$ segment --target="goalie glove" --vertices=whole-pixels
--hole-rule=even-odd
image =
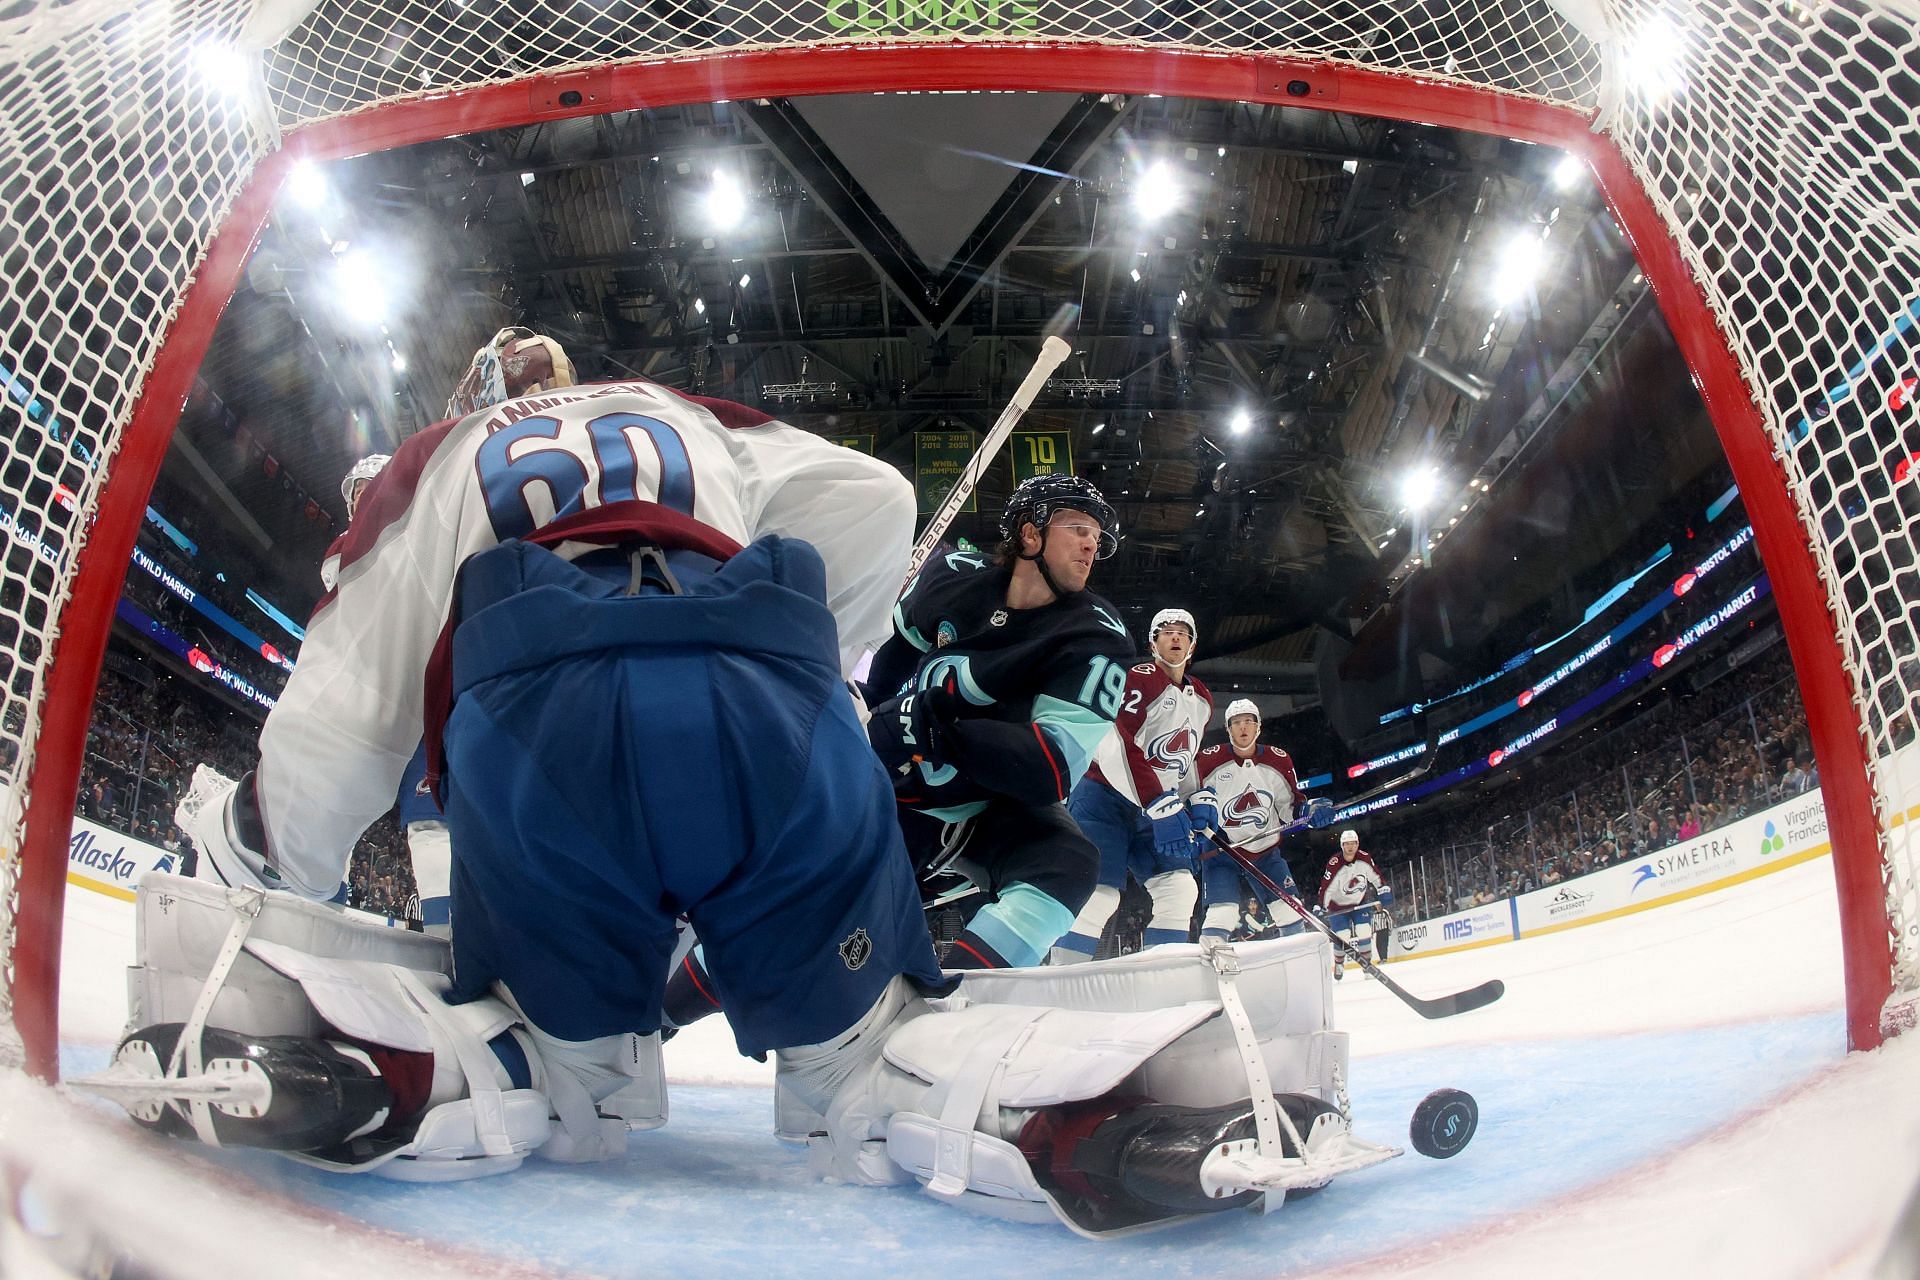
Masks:
[[[1177,792],[1170,790],[1163,793],[1145,807],[1145,812],[1152,824],[1156,853],[1164,860],[1177,861],[1191,858],[1194,834],[1194,823]]]
[[[1194,828],[1199,831],[1209,831],[1218,830],[1220,826],[1218,795],[1210,788],[1200,788],[1187,797],[1186,806]]]

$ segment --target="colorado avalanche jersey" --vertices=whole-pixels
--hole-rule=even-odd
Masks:
[[[1320,890],[1321,905],[1330,911],[1357,905],[1378,895],[1386,881],[1369,853],[1361,849],[1350,863],[1340,852],[1335,852],[1329,859],[1324,870]]]
[[[457,572],[473,554],[587,508],[615,505],[661,523],[695,521],[742,544],[769,533],[801,538],[815,546],[826,566],[828,601],[838,623],[845,669],[885,637],[889,610],[910,551],[914,513],[912,488],[893,467],[738,405],[686,396],[644,381],[578,386],[511,400],[435,426],[408,439],[364,492],[353,525],[328,556],[327,579],[334,584],[317,607],[297,664],[261,735],[256,787],[270,852],[292,887],[319,897],[333,891],[355,838],[393,804],[396,788],[423,735],[426,667],[445,626]],[[567,559],[593,548],[564,542],[556,550]]]
[[[1087,769],[1092,753],[1121,709],[1132,642],[1115,608],[1087,590],[1070,594],[1040,608],[1013,610],[1005,605],[1012,572],[979,552],[953,551],[931,558],[894,611],[894,635],[874,657],[867,683],[869,704],[876,705],[914,689],[954,680],[966,705],[955,734],[966,739],[970,723],[991,722],[1023,726],[1021,734],[973,734],[982,749],[1018,758],[994,760],[995,772],[1034,780],[1033,797],[1064,798]],[[1013,793],[930,763],[913,786],[895,785],[899,801],[951,822],[978,812],[992,795]]]
[[[1239,757],[1230,743],[1204,748],[1196,758],[1194,773],[1197,787],[1210,788],[1217,796],[1223,837],[1231,844],[1254,855],[1273,848],[1280,840],[1280,831],[1293,819],[1299,788],[1294,766],[1287,752],[1257,742],[1250,757]]]
[[[1127,672],[1123,698],[1112,728],[1101,740],[1089,773],[1141,808],[1169,790],[1193,790],[1189,777],[1212,712],[1212,696],[1203,683],[1193,676],[1178,684],[1154,661],[1133,665]]]

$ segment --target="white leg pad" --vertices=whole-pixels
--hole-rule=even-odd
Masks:
[[[208,1024],[248,1035],[323,1035],[327,1030],[298,981],[260,960],[255,943],[277,943],[311,956],[383,963],[423,973],[451,974],[451,953],[447,942],[399,929],[285,892],[266,893],[248,935],[248,949],[236,959],[207,1017]],[[152,872],[142,877],[136,900],[136,963],[128,971],[129,1030],[162,1022],[186,1022],[235,918],[234,892],[212,882]]]
[[[936,1197],[1015,1217],[1050,1216],[1051,1203],[1013,1142],[1034,1109],[1121,1092],[1198,1108],[1229,1104],[1272,1093],[1307,1093],[1336,1103],[1346,1064],[1346,1039],[1330,1026],[1330,948],[1317,936],[1250,944],[1209,957],[1193,946],[1169,946],[1127,957],[1064,968],[982,971],[968,975],[952,997],[908,1004],[885,1032],[881,1051],[841,1086],[826,1113],[826,1137],[814,1143],[815,1169],[852,1182],[882,1183],[915,1177]]]

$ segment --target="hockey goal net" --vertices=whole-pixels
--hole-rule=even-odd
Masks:
[[[67,840],[96,674],[136,529],[184,396],[274,192],[298,156],[323,159],[541,119],[688,102],[832,92],[981,89],[1143,93],[1287,103],[1469,128],[1564,147],[1586,158],[1638,253],[1706,399],[1749,509],[1780,603],[1812,727],[1842,894],[1852,1043],[1873,1045],[1920,982],[1920,909],[1908,819],[1916,810],[1911,743],[1920,676],[1915,510],[1920,448],[1910,327],[1920,315],[1920,15],[1909,0],[1504,0],[373,0],[16,0],[0,12],[0,415],[7,440],[0,485],[5,560],[0,612],[0,1055],[51,1075]]]

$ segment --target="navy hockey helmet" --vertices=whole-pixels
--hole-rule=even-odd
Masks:
[[[1094,517],[1101,526],[1101,537],[1096,559],[1107,559],[1118,548],[1118,515],[1092,482],[1071,474],[1055,473],[1034,476],[1022,482],[1009,497],[1000,524],[1001,535],[1010,540],[1017,539],[1019,528],[1029,522],[1044,530],[1056,512],[1066,510],[1077,511]]]

